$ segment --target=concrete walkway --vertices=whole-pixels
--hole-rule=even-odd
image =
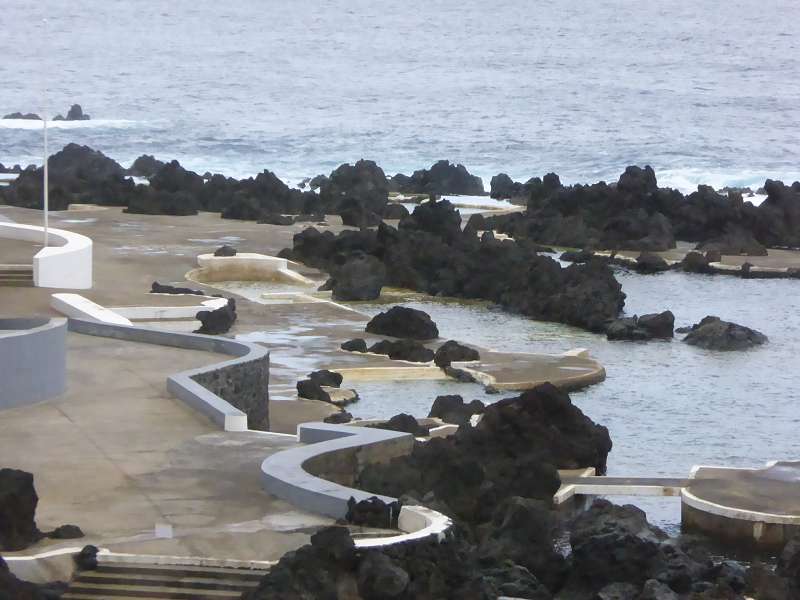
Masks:
[[[224,433],[165,391],[165,377],[177,371],[207,364],[223,357],[207,353],[113,340],[71,333],[68,338],[68,393],[54,401],[3,412],[0,422],[0,455],[4,466],[32,471],[40,501],[37,517],[40,529],[47,530],[66,523],[78,524],[88,536],[77,544],[92,543],[118,551],[193,556],[217,556],[246,560],[271,560],[307,542],[310,528],[330,521],[300,511],[262,492],[259,465],[266,456],[296,444],[291,439],[252,433]],[[173,539],[156,538],[154,530],[158,523],[172,526]],[[44,541],[33,550],[55,544]],[[77,545],[74,541],[58,545]]]

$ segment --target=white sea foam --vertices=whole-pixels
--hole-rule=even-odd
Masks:
[[[65,129],[63,130],[106,128],[111,129],[128,129],[136,126],[141,123],[137,121],[120,119],[90,119],[92,120],[72,121],[48,121],[48,129]],[[43,129],[43,122],[39,120],[13,119],[0,119],[0,129],[35,130],[39,130]]]

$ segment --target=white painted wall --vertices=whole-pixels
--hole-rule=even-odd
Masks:
[[[68,317],[80,319],[89,319],[106,323],[131,326],[132,322],[127,318],[109,309],[97,304],[86,298],[78,294],[66,293],[56,293],[51,296],[51,307]]]
[[[71,289],[90,289],[92,285],[92,239],[82,235],[64,230],[49,228],[49,246],[41,249],[33,258],[34,282],[36,287]],[[0,238],[43,243],[45,230],[40,226],[0,222]]]

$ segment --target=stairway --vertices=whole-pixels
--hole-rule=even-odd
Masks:
[[[61,598],[65,600],[120,600],[153,599],[204,600],[239,599],[245,591],[255,589],[266,571],[260,570],[224,567],[214,567],[119,563],[99,563],[97,570],[80,572],[70,584],[67,591]]]
[[[0,267],[0,286],[27,287],[31,287],[34,285],[33,278],[33,267],[29,265],[2,264]]]

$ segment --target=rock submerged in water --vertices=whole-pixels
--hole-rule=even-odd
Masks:
[[[77,104],[73,104],[68,111],[66,117],[60,115],[60,114],[53,118],[53,121],[77,121],[90,120],[90,116],[83,112],[81,105]]]
[[[342,343],[340,347],[343,350],[351,352],[358,352],[362,353],[367,352],[367,345],[365,340],[361,338],[356,338]]]
[[[201,327],[193,332],[195,333],[214,335],[220,335],[228,332],[237,318],[236,309],[236,304],[234,298],[229,298],[225,306],[212,310],[205,310],[199,311],[196,315],[196,319],[201,322]]]
[[[715,316],[707,316],[689,329],[687,336],[682,340],[688,344],[711,350],[728,351],[742,350],[766,343],[769,339],[762,333],[744,326],[722,320]],[[684,333],[685,329],[680,331]]]
[[[434,357],[435,364],[440,368],[449,367],[452,362],[457,362],[476,361],[480,359],[480,355],[478,351],[453,340],[449,340],[436,350]]]
[[[3,119],[24,120],[42,120],[38,114],[32,113],[28,113],[14,112],[3,116]]]
[[[374,428],[409,433],[417,437],[424,437],[428,435],[429,429],[419,424],[418,420],[410,414],[402,413],[396,415],[385,421],[367,426]]]
[[[674,334],[674,315],[670,310],[655,314],[647,314],[640,317],[634,315],[633,317],[617,319],[611,322],[606,329],[606,335],[609,340],[649,340],[655,338],[670,339]]]
[[[400,306],[395,306],[387,311],[378,314],[369,321],[366,327],[366,332],[378,335],[386,335],[398,338],[417,340],[430,340],[435,339],[439,336],[438,328],[428,314],[421,310]]]
[[[372,353],[385,355],[394,360],[402,360],[410,362],[416,362],[425,363],[433,361],[434,357],[434,352],[415,340],[409,339],[400,339],[395,341],[385,340],[380,341],[369,347],[368,351]]]

